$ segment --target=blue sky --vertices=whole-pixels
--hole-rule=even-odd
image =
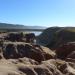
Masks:
[[[35,26],[33,25],[42,26],[50,26],[48,27],[55,26],[75,26],[75,0],[0,0],[0,22],[5,23],[20,24],[26,25],[30,25]]]

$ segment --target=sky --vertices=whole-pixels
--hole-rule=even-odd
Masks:
[[[75,26],[75,0],[0,0],[0,22],[3,23],[19,24],[27,25],[32,26],[44,26],[48,27],[57,26]]]

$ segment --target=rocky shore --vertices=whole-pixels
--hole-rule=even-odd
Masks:
[[[73,42],[66,43],[56,47],[54,46],[51,47],[55,47],[50,49],[51,45],[50,47],[48,46],[51,44],[44,46],[45,44],[43,45],[39,45],[35,43],[34,42],[35,38],[36,40],[36,36],[34,34],[30,34],[16,33],[0,33],[0,75],[75,75],[75,43]]]

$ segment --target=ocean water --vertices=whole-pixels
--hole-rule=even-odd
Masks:
[[[41,34],[43,32],[39,31],[27,31],[27,33],[33,33],[37,36]]]
[[[37,31],[35,32],[31,32],[33,33],[37,36],[41,34],[43,32],[39,32]]]

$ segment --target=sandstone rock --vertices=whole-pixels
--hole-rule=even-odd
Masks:
[[[51,59],[47,61],[43,61],[42,64],[44,64],[53,74],[54,75],[63,75],[63,74],[58,68],[58,66],[62,63],[64,62],[60,60],[62,62],[59,62],[59,60]]]
[[[63,64],[62,67],[64,67],[63,73],[67,75],[67,74],[71,75],[75,75],[75,69],[67,63],[65,64],[65,68]]]
[[[55,60],[53,59],[46,61],[41,62],[48,67],[51,72],[52,70],[53,75],[75,75],[75,63],[70,62],[66,62],[58,59]]]
[[[43,46],[41,46],[42,50],[43,50],[44,54],[46,60],[53,59],[57,58],[57,56],[55,52],[48,48]]]
[[[28,74],[26,75],[31,75],[29,74],[34,75],[64,75],[55,67],[53,66],[55,65],[51,65],[47,63],[45,66],[45,64],[35,65],[22,65],[24,64],[20,65],[18,63],[18,69],[24,73]]]
[[[52,65],[47,63],[45,64],[34,65],[33,63],[33,65],[28,63],[27,65],[27,63],[19,62],[16,64],[12,62],[14,60],[15,61],[18,59],[13,59],[9,60],[11,59],[7,60],[3,59],[0,61],[0,74],[3,75],[64,75],[61,73],[60,72],[56,67]],[[24,62],[25,62],[25,61],[24,60]]]
[[[34,66],[34,68],[35,72],[39,75],[53,75],[53,74],[46,66],[42,65],[36,65],[38,66]]]
[[[15,64],[21,63],[26,64],[32,65],[36,65],[40,64],[36,61],[32,59],[24,57],[25,58],[20,58],[13,60],[15,59],[7,59],[10,61]]]
[[[56,59],[51,59],[46,61],[42,61],[42,63],[40,64],[34,64],[36,63],[32,64],[31,61],[33,62],[32,58],[30,62],[29,60],[28,62],[29,58],[20,58],[18,59],[11,59],[5,60],[7,59],[1,59],[0,62],[0,74],[3,75],[75,75],[75,64],[70,62],[66,62],[58,59],[54,60]]]
[[[37,45],[33,45],[25,43],[19,42],[9,42],[7,43],[8,42],[4,43],[3,50],[3,54],[6,59],[14,58],[13,59],[19,58],[26,57],[36,60],[36,61],[41,62],[41,61],[51,59],[56,57],[56,54],[48,48],[41,46]]]
[[[32,67],[28,66],[20,66],[18,69],[24,73],[28,75],[38,75],[34,70]]]
[[[65,62],[64,60],[64,62],[61,60],[62,63],[59,64],[57,68],[65,75],[75,75],[75,64],[71,62]],[[58,63],[59,63],[59,62],[58,61]]]
[[[0,75],[27,75],[23,73],[17,69],[17,66],[16,66],[9,61],[4,59],[0,60]]]

